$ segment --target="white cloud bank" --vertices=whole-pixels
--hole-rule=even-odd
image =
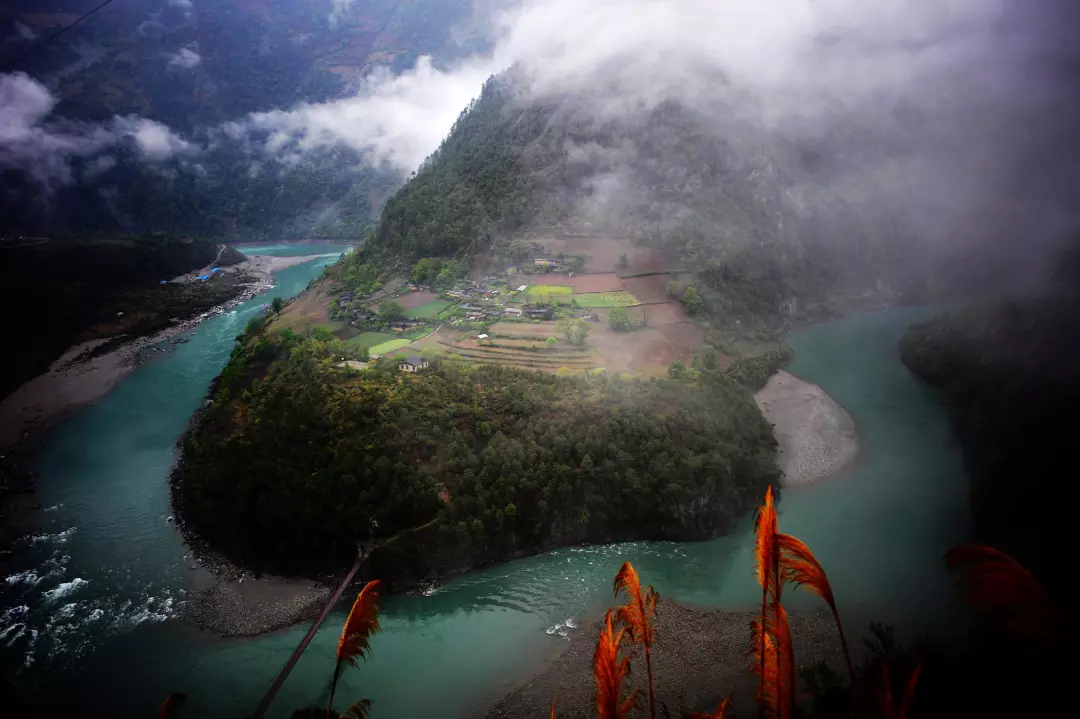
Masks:
[[[196,67],[201,61],[201,56],[196,52],[188,48],[182,48],[174,53],[165,53],[170,67],[177,67],[185,69],[190,69]]]
[[[21,169],[45,186],[67,184],[73,181],[71,165],[74,158],[92,159],[125,142],[132,142],[146,161],[158,162],[176,155],[194,151],[194,147],[160,123],[136,116],[116,117],[104,124],[80,123],[49,119],[56,101],[47,88],[23,73],[0,75],[0,158],[0,165]],[[99,162],[94,165],[100,169],[104,165]]]
[[[594,112],[622,114],[673,99],[701,108],[737,112],[760,124],[801,119],[810,123],[852,111],[914,101],[932,111],[936,105],[1001,101],[1026,73],[1023,55],[1014,55],[1011,64],[997,61],[993,72],[971,72],[992,58],[994,44],[1004,40],[1000,26],[1005,1],[970,0],[738,0],[525,0],[489,18],[494,47],[490,54],[471,57],[442,70],[423,57],[412,70],[396,76],[375,73],[354,97],[257,114],[230,126],[234,134],[246,127],[268,133],[267,152],[289,154],[336,144],[368,152],[374,161],[388,163],[404,173],[414,169],[434,150],[487,77],[516,65],[530,81],[533,92],[595,96]],[[335,12],[347,9],[349,0],[334,0]]]

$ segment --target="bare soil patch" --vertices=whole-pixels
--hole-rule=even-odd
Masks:
[[[433,348],[446,349],[442,343],[452,343],[460,335],[460,331],[447,326],[443,326],[438,330],[415,342],[412,346],[418,349]]]
[[[599,365],[605,367],[609,372],[649,374],[664,374],[669,363],[676,359],[689,359],[690,354],[683,349],[672,344],[655,328],[650,327],[628,332],[615,332],[606,327],[595,326],[588,340],[596,349]]]
[[[330,294],[327,287],[323,285],[314,291],[303,293],[295,300],[288,304],[281,314],[273,323],[272,327],[277,330],[287,328],[291,329],[299,334],[305,334],[312,326],[325,326],[336,332],[344,327],[344,323],[330,320],[328,313]]]
[[[691,322],[666,324],[655,329],[669,342],[688,353],[694,353],[704,343],[704,332],[702,328]]]
[[[689,316],[681,303],[672,301],[659,304],[653,304],[645,305],[641,308],[645,314],[646,318],[647,324],[651,326],[658,326],[668,324],[689,322]]]
[[[582,253],[589,257],[586,269],[598,272],[612,272],[616,270],[621,255],[625,254],[628,258],[638,249],[629,239],[623,238],[588,237],[547,237],[537,238],[537,242],[544,245],[551,254],[565,253],[569,254]]]
[[[640,277],[629,277],[622,280],[626,290],[630,292],[642,302],[662,302],[671,299],[667,294],[667,284],[675,276],[671,274],[660,274]]]
[[[624,281],[614,273],[599,273],[597,274],[576,274],[572,277],[560,276],[558,280],[552,280],[550,284],[558,284],[572,287],[576,294],[599,292],[619,291],[624,289]]]
[[[499,322],[490,326],[489,333],[493,335],[504,335],[514,337],[538,337],[544,339],[548,336],[552,336],[556,335],[553,322],[546,322],[539,324],[534,324],[526,322]]]

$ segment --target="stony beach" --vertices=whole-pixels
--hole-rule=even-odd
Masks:
[[[722,697],[734,690],[734,716],[754,715],[754,682],[747,672],[751,613],[695,610],[661,598],[656,613],[656,642],[653,649],[654,682],[659,715],[666,716],[659,708],[665,704],[672,717],[692,712],[714,711]],[[554,696],[560,719],[595,717],[592,658],[602,622],[598,619],[573,633],[568,647],[537,674],[506,696],[486,712],[487,719],[531,719],[547,716]],[[842,672],[843,658],[836,629],[830,614],[824,612],[790,613],[790,621],[798,669],[824,662]],[[631,688],[639,688],[647,695],[644,657],[638,652],[632,660]]]
[[[791,486],[813,482],[837,472],[850,464],[858,454],[859,444],[854,418],[818,386],[803,380],[785,371],[781,370],[769,379],[765,387],[755,394],[755,399],[764,416],[773,426],[779,446],[779,465],[784,474],[784,485]]]

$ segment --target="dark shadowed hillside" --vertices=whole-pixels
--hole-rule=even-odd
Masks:
[[[134,0],[110,5],[4,71],[26,73],[47,88],[56,104],[39,119],[50,131],[82,146],[131,128],[151,133],[123,143],[107,156],[80,157],[85,151],[73,147],[70,173],[47,172],[40,164],[13,163],[2,153],[0,206],[6,231],[34,234],[80,231],[153,232],[253,238],[307,235],[359,237],[402,178],[397,170],[367,161],[361,151],[336,147],[310,153],[300,162],[279,162],[222,133],[222,126],[257,113],[352,96],[376,69],[400,71],[413,66],[422,53],[444,61],[477,49],[480,42],[466,27],[472,4],[466,0],[396,1],[335,4],[328,0],[174,3]],[[0,4],[0,30],[6,35],[0,59],[6,64],[98,3],[58,0],[44,12],[35,1],[7,0]],[[148,159],[143,144],[163,137],[164,128],[175,135],[168,157],[157,149]],[[160,125],[138,125],[140,117]],[[101,126],[96,136],[87,123]]]

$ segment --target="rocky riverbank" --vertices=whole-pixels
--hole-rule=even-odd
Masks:
[[[754,715],[754,682],[746,671],[752,613],[694,610],[664,599],[658,603],[655,623],[657,639],[653,649],[654,682],[658,706],[665,705],[671,716],[681,716],[685,713],[713,711],[722,697],[734,690],[734,716]],[[594,688],[592,657],[602,623],[598,620],[579,629],[572,637],[567,649],[529,680],[506,696],[486,712],[487,719],[531,719],[547,715],[553,696],[557,703],[557,715],[563,718],[596,716],[593,706]],[[800,669],[824,662],[842,672],[843,658],[835,625],[827,612],[791,613],[790,618],[797,665]],[[630,689],[639,688],[647,694],[644,659],[639,652],[633,658]]]
[[[779,448],[778,462],[784,474],[784,485],[791,486],[812,482],[840,471],[854,461],[860,447],[855,422],[849,413],[819,387],[782,370],[771,377],[765,387],[755,394],[755,400],[767,420],[773,425]]]
[[[222,313],[272,287],[272,278],[261,270],[241,278],[242,288],[228,302],[186,319],[179,318],[165,330],[143,337],[117,336],[80,343],[70,348],[50,366],[48,371],[26,382],[0,402],[0,569],[11,555],[15,541],[35,529],[34,513],[37,508],[34,492],[35,473],[34,462],[38,439],[44,431],[103,397],[139,366],[163,356],[175,346],[187,341],[183,335],[204,320]]]

